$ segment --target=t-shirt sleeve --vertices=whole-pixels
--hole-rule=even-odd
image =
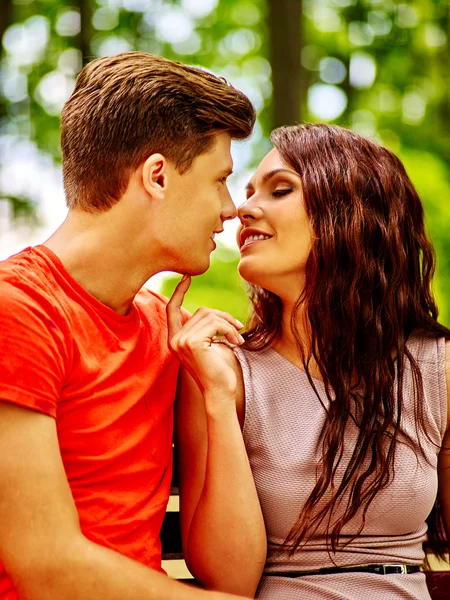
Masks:
[[[63,334],[52,316],[54,310],[50,299],[38,295],[32,296],[12,283],[2,281],[0,287],[0,400],[9,402],[35,410],[55,417],[64,379],[66,351]]]

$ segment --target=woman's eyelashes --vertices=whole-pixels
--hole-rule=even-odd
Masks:
[[[287,195],[291,193],[295,190],[295,187],[290,187],[288,188],[281,188],[277,189],[272,192],[270,192],[270,196],[274,197],[275,198],[279,198]],[[246,201],[250,200],[252,197],[256,192],[252,189],[251,190],[247,190],[246,199]],[[263,195],[264,197],[264,193],[263,191]]]
[[[285,188],[281,189],[278,189],[273,191],[271,195],[276,198],[277,198],[288,195],[289,194],[293,191],[293,188]]]

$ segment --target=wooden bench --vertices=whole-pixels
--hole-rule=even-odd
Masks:
[[[432,600],[450,600],[450,561],[441,561],[431,556],[429,560],[432,570],[425,571],[427,580],[427,584]]]
[[[188,583],[196,584],[195,580],[188,570],[183,559],[183,554],[181,541],[179,507],[179,500],[176,473],[176,468],[174,468],[174,475],[172,483],[171,494],[161,533],[161,537],[163,553],[163,565],[169,576],[182,580]],[[430,563],[433,570],[425,571],[428,587],[432,600],[450,600],[450,563],[439,561],[431,556]]]

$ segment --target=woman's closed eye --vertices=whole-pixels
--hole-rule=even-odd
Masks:
[[[290,193],[293,191],[293,188],[284,188],[282,189],[278,189],[273,191],[271,195],[276,198],[288,195]]]

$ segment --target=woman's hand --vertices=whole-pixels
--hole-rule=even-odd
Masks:
[[[190,276],[185,276],[177,286],[167,306],[169,346],[192,376],[205,397],[209,395],[229,397],[236,395],[237,383],[237,378],[233,363],[234,358],[228,345],[233,347],[242,344],[244,340],[238,331],[244,326],[228,313],[213,309],[201,308],[183,325],[183,319],[181,308],[184,296],[190,285]]]

